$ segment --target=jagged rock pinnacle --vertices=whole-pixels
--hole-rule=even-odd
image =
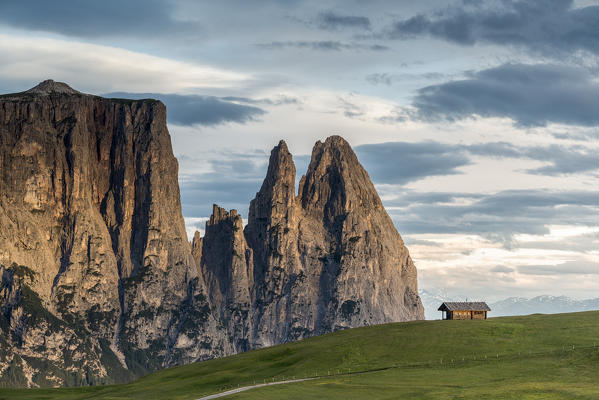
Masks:
[[[82,93],[72,88],[65,83],[61,82],[56,82],[50,79],[44,81],[40,83],[36,86],[26,91],[25,93],[32,94],[44,95],[48,95],[52,93],[67,94],[82,94]]]
[[[416,266],[364,169],[348,143],[337,135],[315,144],[308,169],[295,195],[295,164],[284,140],[272,150],[264,182],[250,205],[246,229],[239,213],[214,206],[203,237],[196,233],[190,249],[181,208],[177,165],[166,124],[166,109],[162,103],[142,101],[133,106],[128,102],[81,94],[64,83],[48,80],[25,92],[0,96],[0,309],[0,356],[0,371],[5,371],[15,359],[16,378],[0,373],[0,386],[22,382],[20,376],[28,377],[27,384],[69,384],[60,371],[76,368],[98,383],[115,383],[121,376],[136,377],[158,368],[221,356],[353,327],[424,318],[418,291]],[[49,365],[34,379],[27,371],[41,364]],[[68,350],[73,357],[62,357]]]
[[[253,307],[249,338],[254,347],[267,346],[345,328],[399,321],[420,319],[424,318],[422,305],[417,293],[417,272],[408,250],[383,206],[374,186],[348,142],[339,136],[331,136],[323,142],[319,141],[315,144],[307,173],[301,178],[298,196],[294,195],[295,171],[292,157],[283,140],[272,150],[268,170],[261,189],[251,203],[244,237],[253,253]],[[229,256],[225,249],[219,257]]]

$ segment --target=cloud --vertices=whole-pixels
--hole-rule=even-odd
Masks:
[[[205,225],[209,218],[207,217],[186,217],[185,220],[186,231],[188,240],[192,241],[196,231],[199,231],[201,236],[203,236],[205,231]]]
[[[280,50],[288,48],[293,48],[306,49],[318,51],[335,51],[335,52],[347,50],[354,51],[385,51],[390,49],[386,46],[375,44],[349,43],[339,42],[341,41],[324,40],[326,41],[275,41],[268,43],[257,44],[257,47],[268,50]]]
[[[420,14],[413,17],[395,22],[387,31],[387,36],[392,39],[406,39],[423,35],[427,35],[463,45],[473,45],[480,42],[493,44],[521,46],[533,51],[556,56],[563,53],[570,53],[578,50],[599,53],[599,36],[596,28],[599,24],[599,6],[594,5],[575,9],[573,0],[502,0],[500,1],[469,2],[461,6],[452,6],[440,9],[431,15]]]
[[[355,148],[356,153],[375,183],[403,184],[412,181],[435,175],[444,175],[459,174],[459,167],[470,164],[469,158],[462,152],[455,152],[452,146],[431,141],[418,143],[398,142],[391,142],[380,144],[372,144],[362,145]]]
[[[528,275],[569,275],[573,274],[582,275],[588,275],[590,274],[595,275],[599,274],[599,263],[583,260],[575,260],[573,261],[569,261],[554,265],[526,265],[518,267],[518,273]]]
[[[182,208],[184,216],[201,217],[209,216],[212,211],[212,205],[217,204],[224,208],[238,210],[244,221],[247,221],[249,204],[257,192],[260,188],[263,178],[251,179],[240,179],[229,177],[224,177],[219,173],[205,174],[196,176],[188,175],[185,180],[180,182]]]
[[[554,232],[552,226],[560,225],[584,228],[599,225],[599,191],[534,189],[528,190],[506,190],[493,193],[431,192],[415,191],[405,187],[405,183],[431,176],[439,176],[460,173],[460,166],[471,165],[473,156],[514,157],[526,157],[527,152],[533,152],[534,147],[518,148],[502,142],[471,145],[457,145],[432,142],[408,143],[393,142],[357,146],[355,149],[360,161],[369,173],[382,196],[384,205],[400,231],[413,246],[410,235],[477,235],[506,249],[525,248],[546,248],[552,251],[575,249],[585,251],[596,248],[597,236],[562,238],[556,243],[544,242],[541,238]],[[263,181],[268,161],[268,152],[260,151],[239,153],[222,151],[191,156],[178,156],[182,172],[180,181],[184,217],[208,217],[214,202],[228,209],[236,208],[246,220],[248,205]],[[309,162],[309,155],[294,156],[299,178]],[[510,265],[492,270],[498,274],[509,273]],[[527,240],[521,235],[540,235]],[[496,260],[490,268],[497,266]]]
[[[122,1],[118,0],[88,1],[75,2],[67,0],[55,0],[51,1],[35,0],[25,2],[18,0],[3,0],[0,4],[0,23],[29,30],[52,32],[73,36],[91,38],[113,36],[132,35],[144,38],[151,37],[155,38],[159,37],[164,38],[176,34],[190,35],[198,30],[198,24],[191,22],[174,19],[174,2],[158,0],[138,0]]]
[[[599,151],[595,148],[584,146],[562,146],[554,144],[545,146],[518,146],[505,142],[492,142],[466,145],[458,144],[450,144],[433,141],[422,142],[390,142],[357,146],[355,150],[360,160],[372,177],[373,181],[378,184],[403,184],[433,176],[451,175],[460,174],[460,167],[474,164],[474,156],[500,159],[509,158],[539,161],[547,163],[545,166],[529,169],[524,172],[537,175],[556,176],[589,172],[599,169]],[[352,116],[360,115],[357,110]],[[443,194],[444,201],[449,201]],[[353,110],[347,108],[346,113]]]
[[[354,97],[351,93],[347,96],[343,97],[343,96],[339,97],[339,104],[344,116],[348,118],[360,118],[364,117],[366,112],[360,105],[356,104],[352,99]]]
[[[135,93],[115,92],[104,95],[107,97],[114,97],[135,99],[152,98],[158,99],[165,103],[168,111],[167,115],[170,122],[180,125],[217,125],[230,122],[241,123],[247,123],[266,113],[264,110],[253,106],[243,105],[212,96],[188,95],[149,93]]]
[[[342,15],[329,11],[320,14],[317,21],[319,28],[327,30],[336,30],[346,28],[353,28],[365,30],[369,30],[371,25],[368,17],[347,15]]]
[[[539,238],[533,237],[519,240],[518,247],[524,249],[530,249],[556,251],[561,251],[585,253],[594,252],[599,245],[599,235],[596,227],[586,227],[583,231],[584,233],[565,236],[561,236],[546,238]]]
[[[510,267],[507,267],[502,265],[498,265],[490,269],[491,272],[502,273],[511,273],[515,271],[515,269]]]
[[[486,197],[484,194],[468,193],[438,192],[417,192],[409,190],[404,190],[399,198],[400,200],[391,201],[389,205],[403,207],[411,205],[415,205],[420,203],[429,204],[436,204],[464,202],[464,200],[468,200],[468,202]]]
[[[366,80],[370,83],[374,85],[382,85],[391,86],[396,79],[395,76],[392,75],[388,73],[374,73],[366,76]]]
[[[500,296],[507,290],[511,294],[515,293],[514,288],[517,283],[511,275],[505,274],[492,274],[483,266],[480,265],[476,266],[450,266],[439,268],[418,269],[419,288],[442,288],[443,295],[445,302],[449,298],[459,301],[489,301],[489,295]]]
[[[255,99],[246,97],[242,97],[230,96],[222,97],[221,100],[250,104],[257,105],[270,105],[274,106],[287,105],[298,105],[302,103],[299,99],[295,97],[291,97],[284,95],[280,95],[273,98],[263,98]]]
[[[550,165],[529,170],[530,173],[542,175],[560,175],[597,170],[599,167],[599,153],[594,149],[582,146],[578,146],[567,148],[555,145],[544,147],[532,148],[525,152],[529,158],[544,161],[549,161]]]
[[[549,123],[556,123],[586,126],[599,126],[599,84],[587,70],[582,68],[548,64],[529,65],[525,64],[507,64],[473,73],[469,78],[425,87],[419,90],[412,104],[417,110],[417,117],[426,120],[446,119],[452,121],[474,116],[491,117],[507,117],[524,126],[543,126]]]
[[[402,234],[475,234],[495,242],[501,243],[507,248],[518,247],[515,234],[545,235],[550,233],[548,225],[593,226],[599,226],[599,192],[578,190],[574,191],[542,190],[508,190],[490,194],[462,193],[412,193],[405,189],[394,199],[383,200],[394,220],[399,222]]]
[[[269,158],[269,154],[263,151],[243,153],[223,151],[217,151],[208,153],[200,153],[195,156],[177,155],[181,170],[188,171],[180,175],[179,184],[180,182],[183,215],[187,218],[209,217],[212,211],[212,203],[228,209],[237,209],[246,221],[250,201],[260,188],[266,172]]]
[[[19,90],[30,88],[45,79],[67,82],[76,89],[86,92],[97,93],[113,91],[146,92],[173,92],[219,88],[232,88],[238,90],[253,81],[250,76],[204,65],[179,61],[111,47],[79,42],[30,36],[20,36],[0,34],[0,54],[4,55],[0,68],[0,78],[11,85],[6,89]],[[28,86],[16,88],[14,82]]]
[[[375,86],[380,85],[391,86],[396,83],[404,81],[411,81],[434,80],[438,81],[442,79],[447,79],[447,75],[441,73],[435,72],[430,72],[421,74],[409,73],[396,74],[386,73],[373,73],[366,76],[366,81]]]
[[[545,166],[526,170],[526,172],[533,174],[549,176],[563,175],[593,171],[599,169],[599,152],[594,148],[586,146],[562,146],[554,144],[545,146],[522,146],[518,147],[505,142],[490,142],[488,143],[471,145],[457,146],[456,149],[461,148],[468,153],[472,155],[476,155],[500,158],[520,158],[546,162],[550,164]]]

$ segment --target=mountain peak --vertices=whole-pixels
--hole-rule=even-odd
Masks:
[[[272,149],[269,161],[268,171],[261,190],[270,190],[277,186],[282,185],[287,189],[284,191],[289,197],[291,199],[293,199],[296,171],[292,156],[288,149],[286,142],[281,139],[277,146]]]
[[[68,84],[61,82],[57,82],[53,80],[49,79],[40,83],[36,86],[26,91],[25,93],[32,94],[44,95],[48,95],[52,93],[65,94],[73,95],[74,94],[82,94],[82,93],[72,88]]]
[[[285,140],[281,139],[278,144],[274,149],[273,147],[273,151],[282,151],[288,153],[288,148],[286,143]]]
[[[270,155],[267,173],[260,190],[250,204],[248,220],[249,225],[256,218],[267,218],[270,222],[271,218],[278,218],[282,216],[295,200],[295,181],[296,171],[292,156],[284,140],[281,140],[278,145],[273,148]]]
[[[323,213],[330,216],[337,215],[343,210],[347,212],[357,207],[361,207],[382,209],[382,204],[369,176],[360,163],[356,155],[347,141],[340,136],[335,135],[327,138],[324,142],[318,141],[314,146],[307,173],[300,183],[299,194],[303,208],[312,212]],[[335,211],[329,208],[334,207]]]
[[[325,141],[325,145],[328,145],[336,147],[349,147],[351,150],[351,147],[347,141],[342,137],[338,135],[333,135],[328,137]]]

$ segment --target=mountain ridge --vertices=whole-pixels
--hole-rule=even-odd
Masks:
[[[0,385],[40,386],[101,384],[125,381],[157,369],[226,355],[351,327],[424,318],[417,290],[416,269],[402,240],[387,214],[369,178],[347,142],[337,135],[315,144],[312,160],[296,197],[294,161],[283,140],[273,150],[265,181],[251,204],[247,227],[234,209],[229,212],[215,205],[204,236],[188,241],[182,216],[178,180],[178,163],[173,154],[164,105],[158,101],[109,99],[83,94],[60,82],[47,81],[19,95],[0,96],[0,222],[4,229],[0,233],[0,330]]]
[[[492,302],[487,302],[492,311],[488,313],[490,317],[513,316],[527,315],[536,313],[549,314],[599,310],[599,298],[587,299],[574,299],[570,297],[562,295],[558,296],[550,295],[541,295],[533,297],[510,297],[500,300]],[[441,289],[432,290],[428,289],[420,289],[419,291],[425,310],[426,320],[440,319],[440,313],[436,309],[445,301],[465,301],[465,296],[451,296],[445,291]]]

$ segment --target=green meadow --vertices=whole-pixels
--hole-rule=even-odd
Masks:
[[[0,399],[191,399],[241,386],[296,378],[319,377],[309,381],[259,388],[226,397],[232,399],[480,399],[599,399],[599,311],[578,313],[495,318],[481,321],[423,321],[399,323],[353,329],[215,360],[164,370],[147,376],[129,384],[95,387],[60,389],[0,389]]]

